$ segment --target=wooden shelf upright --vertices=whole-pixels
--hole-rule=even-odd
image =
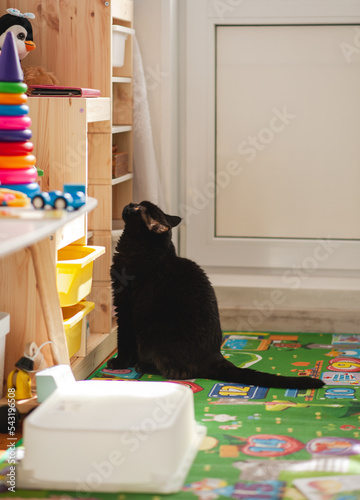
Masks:
[[[68,128],[56,129],[56,124],[59,120],[57,102],[65,98],[48,98],[47,104],[43,101],[37,101],[38,110],[31,109],[30,114],[34,124],[34,152],[38,160],[38,166],[46,171],[43,181],[45,187],[61,189],[68,172],[72,170],[75,177],[85,180],[88,196],[98,199],[98,206],[87,218],[88,233],[81,236],[80,243],[87,240],[89,244],[105,246],[106,253],[94,262],[93,283],[90,299],[95,303],[95,309],[89,316],[92,348],[85,358],[72,359],[72,367],[77,378],[85,377],[98,362],[100,354],[104,359],[116,346],[116,333],[113,326],[110,272],[113,232],[121,223],[122,208],[133,199],[133,176],[132,172],[133,154],[133,63],[133,38],[130,34],[125,43],[125,58],[123,67],[113,67],[112,60],[113,45],[112,26],[117,25],[133,29],[133,0],[111,0],[107,1],[85,0],[5,0],[5,8],[15,8],[23,12],[33,12],[36,17],[32,21],[34,40],[37,47],[23,62],[23,67],[41,66],[54,73],[61,85],[100,89],[101,98],[87,98],[85,102],[96,102],[100,99],[109,98],[109,114],[95,121],[85,120],[71,106],[78,106],[83,99],[66,99],[70,103],[67,110]],[[113,180],[112,161],[114,145],[119,153],[128,153],[128,171],[121,177]],[[55,136],[51,137],[43,135],[48,129],[45,118],[54,123]],[[62,160],[54,161],[55,152],[62,154]],[[87,103],[84,113],[92,113]],[[49,139],[52,145],[49,149],[45,144]],[[96,357],[92,352],[100,352]]]

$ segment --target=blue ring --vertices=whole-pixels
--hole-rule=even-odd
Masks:
[[[0,116],[20,116],[27,115],[29,112],[29,106],[24,104],[20,105],[12,105],[0,104]]]
[[[25,194],[30,198],[31,198],[40,193],[41,193],[41,190],[39,184],[35,182],[31,182],[33,183],[23,184],[2,184],[1,187],[2,188],[12,189],[16,191],[19,191]]]
[[[32,134],[31,129],[27,128],[26,129],[20,130],[1,130],[0,128],[0,142],[21,142],[28,141],[32,136]]]

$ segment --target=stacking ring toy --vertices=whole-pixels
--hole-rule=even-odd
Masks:
[[[36,168],[32,167],[25,169],[0,169],[0,177],[1,187],[6,187],[2,184],[26,184],[34,182],[38,176]]]
[[[21,82],[6,82],[2,81],[1,83],[0,81],[0,93],[7,93],[18,94],[23,93],[27,91],[27,86],[25,83]]]
[[[1,184],[1,188],[7,188],[19,191],[25,194],[30,198],[34,197],[35,195],[40,193],[41,191],[39,184],[36,182],[30,182],[32,183],[24,184],[11,184],[5,185]]]
[[[0,155],[7,156],[20,156],[25,155],[32,152],[34,147],[34,146],[32,142],[0,142]]]
[[[31,126],[31,121],[30,117],[24,116],[0,116],[0,129],[7,130],[22,130]]]
[[[24,104],[18,105],[12,105],[0,104],[0,116],[20,116],[27,115],[29,111],[29,107],[28,106]]]
[[[32,136],[32,134],[31,129],[17,130],[16,131],[12,130],[1,130],[0,128],[0,142],[24,142],[29,140]]]
[[[29,167],[35,165],[36,159],[34,155],[28,154],[29,155],[17,156],[0,156],[0,168],[13,169],[20,169]]]
[[[27,102],[27,95],[23,93],[13,94],[0,93],[0,104],[9,104],[14,105],[23,104]]]

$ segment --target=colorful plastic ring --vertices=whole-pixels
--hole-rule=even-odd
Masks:
[[[28,114],[29,112],[29,106],[24,104],[18,105],[17,105],[0,104],[0,116],[23,116]]]
[[[34,147],[33,143],[31,142],[0,142],[0,155],[3,156],[12,156],[25,155],[32,152]]]
[[[30,127],[31,125],[31,118],[26,116],[0,116],[0,129],[5,130],[22,130]]]
[[[13,169],[20,169],[27,168],[36,164],[36,159],[34,155],[28,154],[29,155],[17,156],[0,156],[0,168]]]
[[[0,104],[6,105],[10,104],[11,105],[16,105],[23,104],[27,102],[27,95],[23,93],[13,94],[0,93]]]
[[[27,91],[27,86],[25,83],[21,82],[0,82],[0,93],[7,93],[18,94],[23,93]]]
[[[0,142],[23,142],[27,141],[31,139],[32,135],[31,129],[26,129],[22,130],[0,130]]]
[[[40,193],[41,193],[41,190],[39,184],[35,182],[31,182],[33,183],[23,184],[15,184],[1,185],[2,188],[7,188],[22,192],[28,196],[30,198],[31,198]]]
[[[37,179],[37,170],[32,167],[31,168],[19,169],[0,169],[0,177],[1,187],[6,187],[2,184],[27,184],[33,182]]]

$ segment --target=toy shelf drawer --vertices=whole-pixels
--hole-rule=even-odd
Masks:
[[[126,27],[117,25],[112,25],[112,67],[121,67],[124,65],[125,55],[125,43],[129,35],[135,35],[135,30],[131,28]]]
[[[99,246],[90,246],[70,245],[59,250],[57,256],[56,272],[57,288],[59,295],[61,307],[73,306],[82,300],[91,292],[93,269],[93,263],[96,258],[105,253],[105,247]]]
[[[90,311],[94,309],[95,305],[94,302],[82,301],[75,305],[62,308],[63,321],[68,347],[70,359],[80,348],[81,344],[82,330],[86,335],[86,328],[83,328],[86,320],[85,317]]]

